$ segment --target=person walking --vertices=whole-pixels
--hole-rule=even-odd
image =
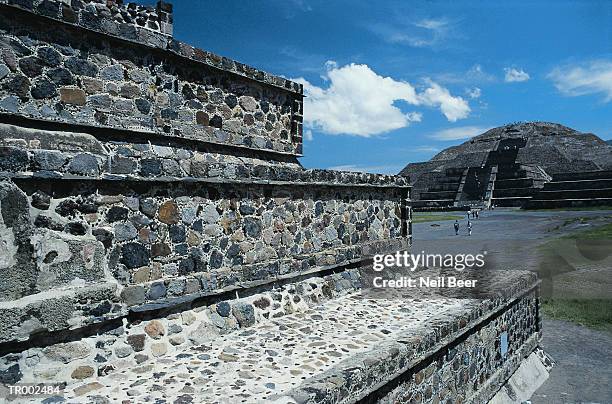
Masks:
[[[456,220],[454,224],[455,235],[458,235],[459,229],[459,224],[457,220]]]
[[[472,223],[468,220],[467,224],[468,234],[470,237],[472,234]]]

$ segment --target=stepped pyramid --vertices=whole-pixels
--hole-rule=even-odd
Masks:
[[[492,129],[461,144],[443,150],[427,162],[408,164],[399,174],[409,177],[413,186],[413,206],[418,209],[446,209],[467,206],[513,206],[536,207],[589,206],[607,204],[612,200],[612,147],[594,134],[582,133],[559,124],[542,122],[512,124]],[[575,185],[564,184],[558,185],[546,184],[551,181],[555,182],[573,180]],[[540,193],[540,192],[568,190],[564,193]],[[597,177],[599,182],[583,182]],[[534,202],[548,199],[552,202]],[[578,190],[589,190],[585,194]],[[575,194],[582,194],[577,199]]]

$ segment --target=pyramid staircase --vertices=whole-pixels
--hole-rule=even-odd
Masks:
[[[460,194],[467,174],[467,169],[448,168],[444,173],[440,172],[434,173],[427,173],[427,178],[420,181],[426,180],[433,185],[427,186],[424,191],[419,192],[419,198],[413,202],[413,209],[418,210],[443,209],[452,208],[455,204],[458,194]]]
[[[516,163],[516,159],[520,148],[526,146],[526,139],[521,138],[502,139],[498,144],[496,149],[489,154],[487,164],[496,167],[496,173],[492,191],[490,203],[496,206],[509,207],[519,207],[531,199],[538,189],[542,187],[547,178],[545,173],[536,166],[524,165]]]

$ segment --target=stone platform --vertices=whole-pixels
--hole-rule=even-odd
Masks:
[[[252,296],[242,301],[203,306],[162,318],[133,322],[120,329],[62,346],[31,350],[26,354],[23,382],[36,381],[52,372],[59,358],[65,365],[53,375],[53,381],[66,381],[65,396],[42,402],[160,402],[190,403],[280,402],[284,403],[389,402],[420,400],[429,402],[487,402],[537,345],[539,334],[537,284],[535,274],[518,271],[497,271],[479,277],[486,284],[485,299],[451,297],[433,294],[415,297],[413,291],[379,292],[359,289],[360,271],[353,270]],[[86,374],[93,357],[95,362],[108,359],[107,370],[94,375]],[[15,402],[38,402],[42,400],[18,400]],[[250,302],[254,311],[244,310]]]

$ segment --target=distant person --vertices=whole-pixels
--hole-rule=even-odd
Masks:
[[[476,219],[480,218],[479,217],[479,211],[477,211],[479,210],[475,211]]]
[[[468,220],[467,224],[468,234],[470,237],[472,234],[472,223]]]
[[[454,224],[455,235],[458,235],[459,231],[459,224],[457,220],[456,220]]]

